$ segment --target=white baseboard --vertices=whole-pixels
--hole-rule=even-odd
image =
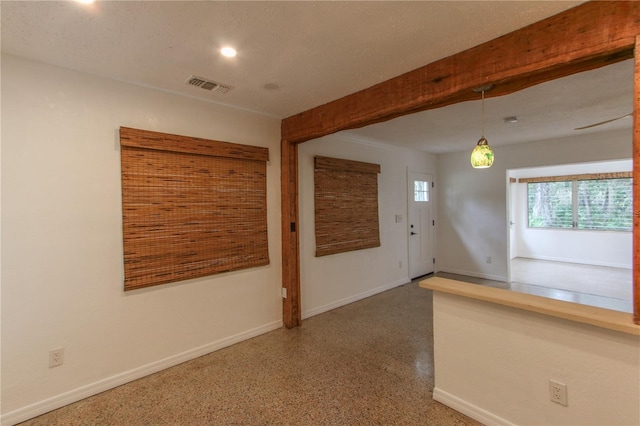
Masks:
[[[330,303],[319,307],[307,310],[302,312],[302,318],[305,319],[346,305],[366,298],[374,295],[411,282],[411,281],[408,277],[403,279],[354,295]]]
[[[132,381],[196,358],[243,341],[277,329],[282,327],[282,321],[275,321],[247,331],[174,355],[170,357],[147,364],[86,385],[55,396],[3,414],[0,419],[0,425],[14,425],[45,413]]]
[[[460,269],[454,268],[450,268],[445,266],[439,268],[437,272],[442,272],[455,274],[468,276],[478,278],[486,279],[503,282],[507,281],[506,275],[498,275],[488,274],[476,271],[471,271]]]
[[[433,399],[439,402],[488,426],[514,426],[516,425],[500,417],[447,392],[435,386],[433,393]]]

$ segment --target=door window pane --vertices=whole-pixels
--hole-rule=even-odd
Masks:
[[[420,181],[416,180],[414,183],[414,202],[429,202],[429,181]]]

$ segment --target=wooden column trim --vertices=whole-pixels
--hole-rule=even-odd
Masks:
[[[635,49],[636,55],[634,73],[634,101],[633,124],[633,205],[634,209],[633,230],[633,311],[635,325],[640,323],[640,56],[640,36],[636,36]]]
[[[281,173],[282,245],[282,275],[283,287],[286,291],[286,297],[283,297],[283,323],[286,328],[293,328],[301,325],[300,288],[299,238],[298,207],[299,203],[298,192],[298,146],[284,139],[281,142]]]
[[[640,1],[592,1],[473,48],[417,69],[369,88],[284,119],[281,126],[282,148],[282,196],[283,287],[289,292],[283,304],[283,321],[286,327],[295,327],[301,323],[298,223],[298,205],[297,144],[351,128],[356,128],[408,114],[477,98],[472,89],[490,83],[495,85],[488,96],[500,96],[547,81],[611,64],[634,57],[634,51],[639,53],[638,40],[640,33]],[[634,263],[634,322],[640,323],[640,201],[640,117],[640,69],[636,58],[634,100]],[[291,231],[291,223],[295,223],[296,231]]]

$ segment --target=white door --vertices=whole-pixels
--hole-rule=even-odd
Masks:
[[[434,272],[433,241],[433,230],[435,225],[432,215],[432,175],[428,174],[410,171],[408,174],[408,218],[409,262],[409,274],[412,279],[418,277]]]

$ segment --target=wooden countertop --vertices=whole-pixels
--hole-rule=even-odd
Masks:
[[[548,298],[504,289],[496,288],[439,277],[432,277],[419,282],[420,287],[436,291],[488,302],[569,320],[634,335],[640,335],[640,325],[633,324],[633,314]]]

